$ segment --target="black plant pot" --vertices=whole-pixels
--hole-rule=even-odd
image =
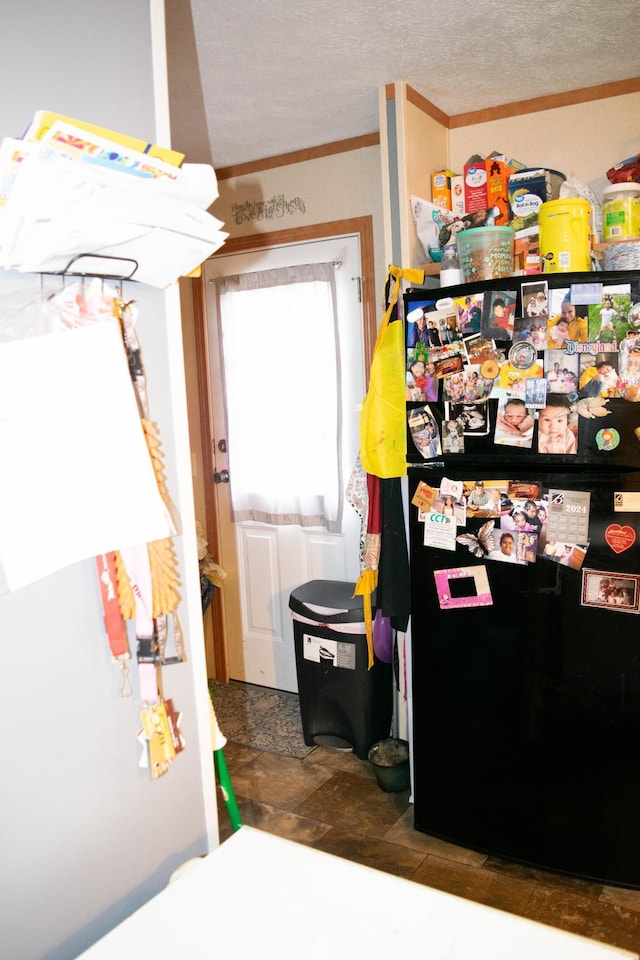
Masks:
[[[401,792],[410,786],[409,745],[407,741],[391,737],[377,742],[369,749],[368,758],[372,765],[379,786],[386,792]]]

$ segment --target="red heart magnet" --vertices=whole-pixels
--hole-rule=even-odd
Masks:
[[[622,553],[633,545],[636,539],[636,534],[634,529],[628,525],[622,526],[618,524],[610,524],[605,531],[605,539],[607,543],[616,554]]]

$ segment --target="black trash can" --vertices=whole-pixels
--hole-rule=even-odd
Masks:
[[[353,597],[355,583],[314,579],[292,590],[289,603],[292,613],[300,708],[304,739],[307,746],[320,745],[351,748],[360,759],[367,759],[369,749],[376,741],[389,736],[393,706],[392,666],[376,657],[372,668],[368,670],[368,656],[362,596]]]

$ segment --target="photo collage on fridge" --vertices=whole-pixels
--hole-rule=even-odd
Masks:
[[[608,274],[585,276],[508,278],[460,288],[412,290],[405,297],[407,425],[409,465],[440,468],[441,478],[433,483],[428,469],[410,491],[411,501],[424,525],[424,546],[452,551],[469,550],[468,559],[522,565],[547,561],[582,572],[582,604],[635,614],[640,610],[640,576],[633,572],[588,569],[590,537],[590,491],[577,481],[574,489],[547,486],[535,480],[535,472],[561,471],[564,479],[585,469],[640,469],[640,385],[640,276]],[[611,515],[603,537],[616,557],[634,545],[637,536],[632,516],[640,511],[640,494],[616,492],[612,477]],[[476,567],[472,568],[473,590],[452,597],[451,582],[464,572],[435,579],[441,608],[491,604],[490,585]],[[484,464],[474,476],[473,463]],[[495,464],[494,477],[486,468]]]

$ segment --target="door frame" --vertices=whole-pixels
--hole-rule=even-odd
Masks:
[[[371,215],[228,239],[212,259],[226,255],[265,250],[277,247],[349,235],[358,235],[360,244],[365,380],[367,388],[377,329],[374,262],[373,223]],[[206,326],[204,277],[192,281],[200,434],[204,475],[204,494],[206,537],[212,557],[220,557],[217,491],[213,482],[214,460],[212,445],[214,439],[210,398],[209,347]],[[225,683],[229,682],[229,662],[222,589],[215,589],[211,604],[215,679]]]

